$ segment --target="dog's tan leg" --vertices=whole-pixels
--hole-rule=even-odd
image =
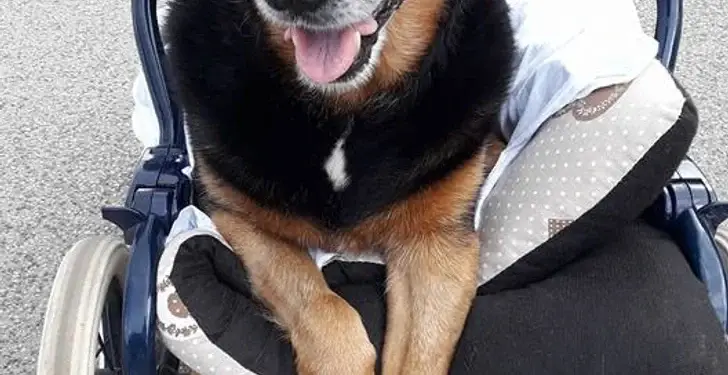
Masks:
[[[476,234],[462,231],[433,233],[402,248],[390,251],[387,258],[388,276],[388,320],[383,359],[383,375],[408,375],[423,374],[442,375],[447,374],[453,354],[461,333],[475,293],[479,251]]]
[[[412,298],[411,293],[411,286],[409,283],[409,279],[405,273],[401,272],[402,268],[390,263],[394,261],[390,259],[387,266],[387,290],[386,294],[387,316],[385,339],[382,356],[382,375],[398,375],[405,359],[411,329],[410,322],[411,311],[409,302]]]
[[[253,291],[270,309],[274,319],[289,335],[296,354],[298,373],[304,375],[373,375],[376,356],[375,350],[369,339],[358,313],[345,301],[329,289],[321,273],[304,249],[255,229],[246,221],[235,215],[220,211],[212,216],[214,223],[245,264]]]

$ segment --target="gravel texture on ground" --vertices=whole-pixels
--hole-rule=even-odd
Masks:
[[[55,1],[5,0],[0,3],[0,167],[4,178],[0,190],[0,224],[4,229],[0,241],[0,374],[33,374],[46,302],[56,270],[64,254],[75,241],[90,235],[115,231],[100,219],[99,210],[102,205],[120,203],[141,148],[133,137],[129,123],[132,103],[131,85],[137,70],[137,58],[133,40],[129,1]],[[687,2],[684,36],[677,74],[693,96],[700,110],[702,125],[691,153],[723,196],[728,198],[728,112],[725,103],[728,96],[728,9],[718,1],[694,0]],[[654,0],[639,0],[638,5],[644,16],[646,29],[652,29]]]

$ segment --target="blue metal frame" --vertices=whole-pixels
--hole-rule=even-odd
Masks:
[[[722,254],[714,240],[717,226],[728,218],[728,204],[720,203],[717,196],[702,172],[690,158],[685,158],[671,179],[663,189],[662,193],[645,216],[653,223],[670,233],[682,250],[695,275],[702,281],[706,288],[712,305],[724,330],[728,329],[728,280],[726,254]]]
[[[157,264],[166,237],[174,220],[182,208],[190,204],[193,194],[191,181],[181,172],[188,164],[182,113],[172,97],[163,46],[157,22],[156,0],[132,0],[132,12],[136,44],[160,128],[159,145],[145,150],[139,162],[128,190],[124,207],[104,207],[101,215],[121,228],[127,243],[131,245],[131,255],[127,270],[127,280],[122,310],[122,353],[123,375],[150,375],[173,372],[172,368],[176,368],[176,359],[169,355],[163,356],[168,363],[157,363],[157,349],[155,343],[156,321],[156,278]]]
[[[185,148],[185,138],[182,113],[178,105],[173,99],[169,87],[170,77],[168,72],[163,43],[158,25],[157,11],[157,0],[132,0],[132,10],[135,39],[147,84],[160,127],[160,144],[173,146],[179,148]]]
[[[181,171],[188,166],[182,113],[170,93],[169,78],[160,32],[157,25],[156,0],[132,0],[132,12],[137,48],[160,127],[160,145],[146,150],[139,163],[129,188],[124,207],[107,207],[102,210],[102,216],[120,227],[132,248],[122,314],[122,345],[123,373],[129,375],[149,375],[172,372],[175,365],[155,363],[156,287],[156,268],[164,240],[180,209],[189,204],[193,200],[192,183]],[[728,206],[716,204],[717,199],[702,173],[690,159],[686,159],[651,211],[653,219],[671,231],[684,249],[694,271],[706,284],[712,301],[724,326],[727,319],[725,256],[719,254],[712,239],[714,224],[728,217]],[[682,0],[657,0],[657,22],[655,34],[660,46],[657,58],[671,71],[675,68],[682,29]]]
[[[655,37],[660,43],[658,53],[658,57],[664,66],[668,68],[671,72],[674,71],[678,55],[680,42],[682,34],[683,12],[683,0],[657,0],[657,12],[655,33]]]
[[[714,238],[717,226],[728,218],[728,204],[719,202],[717,195],[700,169],[690,158],[686,156],[671,180],[665,187],[662,194],[647,213],[653,222],[671,233],[685,255],[694,273],[705,285],[712,305],[724,330],[728,331],[728,254],[722,253],[715,243]],[[659,47],[657,57],[670,72],[674,72],[679,52],[683,23],[683,0],[657,0],[657,13],[655,37],[659,42]]]

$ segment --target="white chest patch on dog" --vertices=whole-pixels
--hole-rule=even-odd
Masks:
[[[332,184],[334,191],[340,191],[347,187],[349,181],[349,177],[346,172],[346,160],[343,146],[345,141],[345,137],[341,137],[336,143],[329,157],[324,164],[324,168]]]

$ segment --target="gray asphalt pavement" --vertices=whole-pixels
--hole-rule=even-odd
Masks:
[[[136,72],[136,54],[133,42],[128,1],[72,0],[49,1],[1,0],[0,5],[0,174],[0,283],[0,374],[32,374],[46,301],[56,269],[65,251],[76,241],[89,235],[113,231],[99,218],[99,207],[120,202],[140,148],[130,130],[131,84]],[[691,154],[700,164],[723,196],[728,197],[728,9],[718,0],[689,0],[686,5],[687,16],[678,74],[692,94],[700,110],[702,126]],[[648,28],[652,27],[653,0],[638,0]]]

